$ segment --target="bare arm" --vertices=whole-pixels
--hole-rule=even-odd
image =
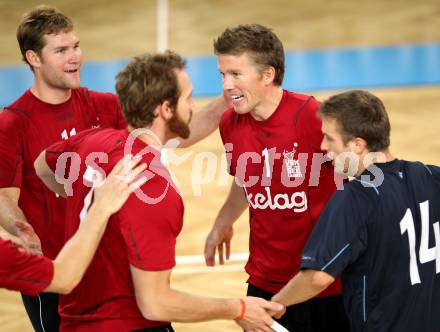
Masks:
[[[226,200],[219,212],[216,218],[213,226],[205,242],[205,248],[204,253],[205,257],[205,261],[208,266],[215,266],[215,258],[216,250],[218,250],[219,262],[220,264],[224,264],[224,250],[225,252],[226,259],[229,259],[230,255],[231,240],[233,235],[233,230],[232,225],[246,209],[248,205],[243,189],[237,185],[233,180],[230,191]]]
[[[180,143],[179,147],[188,147],[196,143],[209,135],[217,129],[220,121],[221,116],[228,106],[226,102],[222,96],[218,97],[208,104],[202,109],[194,113],[194,115],[190,125],[191,132],[190,137],[184,140],[179,138]]]
[[[241,314],[241,305],[239,299],[220,299],[195,296],[175,290],[170,287],[170,280],[171,270],[154,272],[141,270],[133,266],[130,266],[135,289],[137,303],[140,310],[146,319],[160,321],[189,322],[197,322],[218,319],[234,319]],[[273,321],[266,310],[273,312],[280,310],[283,306],[258,298],[249,297],[244,299],[246,306],[245,314],[243,319],[236,322],[246,330],[258,327],[263,331],[272,331],[269,327]]]
[[[34,166],[36,173],[43,183],[51,190],[59,195],[63,197],[68,197],[65,191],[65,187],[61,180],[63,178],[57,178],[54,172],[50,168],[47,163],[45,156],[47,151],[43,150],[34,162]]]
[[[133,169],[141,159],[136,157],[129,161],[129,155],[117,163],[102,186],[96,189],[94,193],[95,199],[88,212],[86,219],[82,221],[78,230],[75,234],[64,246],[54,261],[54,276],[52,282],[45,291],[49,292],[68,293],[78,284],[85,272],[94,254],[105,229],[107,222],[111,215],[119,210],[123,205],[131,193],[145,183],[146,179],[143,177],[135,179],[146,167],[144,163]]]
[[[291,279],[278,293],[273,296],[272,300],[276,302],[281,303],[287,306],[306,301],[320,293],[333,283],[335,279],[329,274],[325,272],[313,270],[302,270]]]
[[[11,241],[17,248],[23,248],[24,246],[24,244],[22,240],[18,237],[7,231],[1,226],[0,227],[0,239],[7,241]]]
[[[20,188],[0,188],[0,224],[5,230],[14,235],[17,235],[17,228],[14,221],[19,220],[26,221],[26,218],[21,210],[18,205],[18,202],[20,194]]]
[[[7,232],[20,238],[23,244],[23,248],[28,252],[39,255],[42,254],[40,240],[27,220],[23,212],[18,205],[20,193],[20,188],[4,188],[0,189],[0,224]],[[21,227],[17,227],[16,221],[21,221]]]

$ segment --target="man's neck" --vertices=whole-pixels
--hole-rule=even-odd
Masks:
[[[47,103],[52,104],[60,104],[65,102],[71,97],[72,89],[56,89],[47,87],[46,85],[41,83],[35,82],[31,89],[32,94],[39,99]]]
[[[369,167],[371,165],[377,163],[382,163],[389,162],[395,159],[395,158],[391,153],[389,149],[387,147],[387,149],[372,153],[373,152],[370,152],[363,156],[360,160],[360,167],[356,175],[357,176],[358,176],[363,173],[365,169]]]
[[[281,87],[277,86],[272,86],[268,89],[267,93],[262,100],[258,106],[253,110],[250,113],[253,118],[258,121],[263,121],[269,118],[275,111],[279,105],[283,95],[283,91]]]
[[[152,127],[148,128],[140,128],[136,129],[136,137],[145,143],[154,148],[160,151],[161,150],[166,139],[165,135],[160,135],[158,130],[154,130],[156,129]],[[131,134],[135,129],[130,126],[128,126],[128,130]]]

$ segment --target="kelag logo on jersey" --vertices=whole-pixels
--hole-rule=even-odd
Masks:
[[[274,210],[278,209],[283,210],[288,209],[292,209],[294,212],[299,213],[306,211],[308,207],[307,204],[307,197],[305,192],[301,191],[295,192],[290,195],[286,193],[278,193],[273,196],[271,192],[270,187],[264,187],[264,193],[259,192],[255,194],[249,193],[245,186],[243,186],[246,193],[246,197],[250,207],[254,209],[269,209]]]

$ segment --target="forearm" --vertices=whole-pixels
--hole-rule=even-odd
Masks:
[[[227,198],[219,212],[216,218],[215,224],[218,224],[222,226],[231,226],[240,216],[243,212],[247,209],[248,205],[243,188],[239,187],[234,180]]]
[[[219,319],[235,319],[240,313],[241,307],[239,299],[221,299],[207,298],[195,296],[186,293],[171,289],[169,289],[161,295],[154,297],[157,299],[151,312],[147,318],[162,321],[187,322],[196,322]]]
[[[288,306],[306,301],[316,296],[328,287],[334,280],[334,278],[324,272],[311,270],[302,270],[290,280],[272,299],[274,301]]]
[[[103,234],[109,217],[108,213],[103,213],[101,209],[92,205],[85,220],[80,225],[79,229],[75,234],[65,245],[54,261],[54,277],[49,290],[62,293],[69,293],[79,282],[93,257],[100,240]]]
[[[188,147],[196,143],[209,135],[217,129],[220,121],[221,116],[226,109],[227,109],[227,105],[223,97],[218,97],[209,103],[202,109],[200,111],[194,112],[193,118],[190,124],[191,133],[189,138],[184,140],[179,138],[180,143],[179,147]]]
[[[150,320],[159,321],[192,322],[196,322],[219,319],[240,319],[238,323],[246,330],[260,330],[254,327],[269,326],[272,324],[272,320],[266,311],[275,312],[281,311],[283,307],[274,303],[270,303],[263,299],[254,297],[246,297],[241,300],[237,299],[221,299],[201,297],[178,291],[171,288],[170,284],[171,270],[157,271],[145,271],[134,266],[130,265],[131,272],[138,306],[144,317]]]
[[[65,189],[64,184],[57,181],[55,174],[50,168],[47,164],[45,158],[45,151],[43,150],[34,162],[34,166],[36,173],[42,182],[52,191],[63,197],[67,197]]]
[[[53,192],[57,194],[62,197],[67,197],[64,184],[60,183],[56,180],[54,176],[53,177],[49,175],[39,175],[41,181]]]
[[[14,235],[18,235],[18,230],[15,225],[15,221],[18,220],[25,222],[28,222],[23,212],[19,207],[17,203],[18,201],[18,196],[16,200],[7,195],[1,192],[0,197],[0,225],[8,232]]]

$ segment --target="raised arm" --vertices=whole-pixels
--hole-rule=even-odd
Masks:
[[[223,96],[221,96],[216,98],[200,110],[194,113],[193,119],[190,124],[191,133],[189,138],[184,140],[179,138],[180,144],[178,147],[188,147],[194,144],[203,139],[209,135],[217,129],[220,121],[221,116],[228,106]]]
[[[54,192],[63,197],[67,197],[64,184],[62,181],[65,179],[61,178],[57,178],[55,174],[48,165],[46,161],[46,152],[47,151],[43,150],[36,159],[34,163],[34,166],[36,174],[47,187]]]
[[[132,192],[146,182],[145,177],[137,177],[146,167],[145,163],[135,167],[142,158],[136,157],[130,160],[131,156],[126,156],[117,163],[103,184],[99,187],[94,189],[94,202],[90,208],[87,217],[82,221],[78,230],[75,234],[65,245],[54,261],[54,276],[52,281],[45,291],[63,293],[69,293],[80,281],[93,257],[100,240],[103,234],[108,221],[111,215],[119,210]]]

